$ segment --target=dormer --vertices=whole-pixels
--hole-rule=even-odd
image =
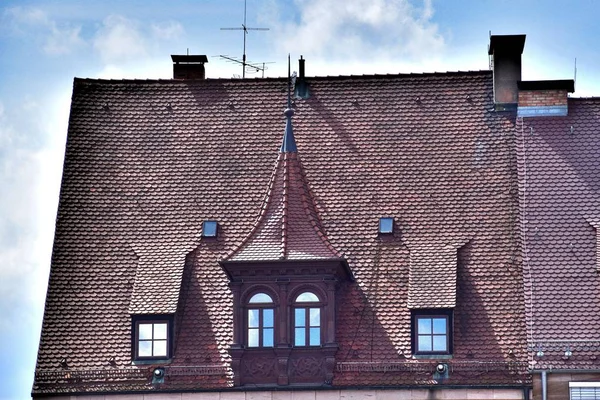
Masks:
[[[307,385],[321,386],[331,385],[338,346],[336,339],[336,290],[340,283],[353,279],[346,260],[330,243],[325,232],[298,153],[292,126],[293,111],[288,97],[288,107],[285,111],[286,123],[282,144],[255,224],[244,240],[220,262],[229,279],[234,301],[233,317],[234,333],[230,349],[235,386],[276,385],[282,386]]]

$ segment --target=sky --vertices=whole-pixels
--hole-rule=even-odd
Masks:
[[[209,60],[206,68],[207,78],[238,78],[242,73],[241,66],[218,56],[242,59],[243,35],[241,31],[219,29],[241,27],[244,20],[244,0],[128,0],[19,0],[0,0],[0,370],[7,371],[0,376],[0,399],[29,399],[33,377],[48,278],[68,121],[73,78],[172,78],[171,54],[206,54]],[[306,59],[306,76],[447,71],[488,69],[487,47],[490,34],[527,34],[523,58],[523,80],[573,79],[577,65],[575,97],[600,96],[600,54],[598,50],[600,3],[593,0],[562,1],[496,0],[247,0],[247,26],[270,29],[248,32],[246,50],[249,61],[266,67],[265,76],[274,77],[287,75],[287,53],[296,61],[301,55]],[[260,78],[263,74],[249,71],[246,78]],[[297,62],[293,61],[292,70],[297,70]]]

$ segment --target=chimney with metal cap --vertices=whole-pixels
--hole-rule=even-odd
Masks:
[[[524,47],[525,39],[526,35],[491,35],[488,53],[493,58],[493,87],[495,107],[496,111],[514,110],[517,108],[519,91],[517,84],[521,79],[521,57]]]
[[[173,62],[173,79],[189,80],[200,79],[205,79],[205,69],[204,64],[208,62],[207,55],[171,55]]]
[[[294,93],[297,98],[306,99],[310,97],[308,85],[305,74],[305,60],[301,54],[299,61],[298,59],[299,65],[299,73],[297,78],[295,82]]]

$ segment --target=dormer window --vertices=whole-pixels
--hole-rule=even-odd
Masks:
[[[313,292],[304,292],[296,297],[294,305],[294,346],[320,346],[322,341],[321,338],[321,317],[322,317],[320,301],[318,297]]]
[[[379,233],[382,234],[392,234],[393,232],[394,220],[392,217],[381,217],[379,221]]]
[[[448,309],[440,309],[438,310],[414,310],[412,318],[413,342],[413,353],[419,357],[452,355],[452,310]]]
[[[211,220],[207,220],[203,222],[202,231],[202,236],[205,237],[213,238],[217,237],[217,232],[218,226],[217,221]]]
[[[172,327],[172,319],[168,316],[138,316],[133,318],[133,354],[134,360],[156,360],[167,359],[171,357]]]
[[[248,302],[247,317],[247,344],[249,348],[266,347],[274,347],[274,304],[272,298],[268,294],[260,292],[252,296]]]

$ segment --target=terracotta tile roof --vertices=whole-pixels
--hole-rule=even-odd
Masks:
[[[598,229],[596,224],[600,217],[600,99],[571,99],[568,104],[569,116],[552,118],[546,117],[520,119],[517,124],[520,197],[522,212],[522,235],[524,254],[524,270],[529,340],[533,353],[543,350],[544,356],[535,358],[535,368],[549,367],[578,369],[597,368],[600,351],[600,308],[598,264]],[[563,355],[568,347],[572,352],[572,357],[567,358]]]
[[[131,368],[131,312],[171,312],[177,299],[175,352],[171,366],[228,365],[232,330],[232,297],[227,277],[218,263],[256,229],[247,248],[262,234],[255,223],[270,184],[272,199],[281,199],[278,182],[285,170],[296,178],[290,188],[308,196],[293,205],[295,214],[309,216],[310,225],[297,226],[304,232],[328,234],[322,245],[311,249],[311,257],[334,254],[327,244],[344,254],[357,281],[341,284],[338,295],[337,363],[359,362],[368,364],[373,373],[336,369],[335,386],[419,384],[427,375],[407,364],[421,361],[411,359],[410,311],[407,307],[412,248],[423,249],[425,259],[435,256],[441,247],[423,247],[427,243],[453,244],[465,238],[472,239],[457,253],[454,346],[455,367],[487,362],[503,365],[527,360],[521,268],[517,238],[518,202],[514,150],[515,114],[493,112],[491,71],[478,72],[323,78],[308,78],[311,97],[293,101],[295,138],[302,158],[284,152],[273,167],[281,141],[281,105],[285,103],[286,80],[127,81],[75,80],[50,280],[38,360],[38,371],[61,369],[58,362],[65,357],[71,371]],[[450,384],[521,384],[528,378],[499,367],[486,376],[466,367],[451,377]],[[199,375],[170,380],[164,388],[227,388],[231,383],[231,374]],[[34,392],[77,391],[86,382],[47,383],[36,379]],[[377,225],[381,216],[394,216],[398,229],[390,236],[378,236]],[[219,238],[209,240],[200,237],[201,223],[207,219],[219,221]],[[304,235],[289,242],[287,255],[298,256]],[[404,365],[397,373],[382,373],[377,367],[387,363]],[[276,201],[269,202],[265,215],[278,215]],[[112,391],[110,380],[87,385]],[[114,390],[127,390],[127,382],[119,381]]]
[[[326,259],[340,259],[341,255],[331,246],[324,232],[297,150],[291,120],[293,109],[288,108],[285,112],[287,119],[281,150],[278,156],[259,216],[248,236],[224,259],[228,261]]]
[[[411,309],[455,308],[456,304],[457,265],[458,261],[457,254],[457,247],[453,245],[446,245],[429,243],[418,246],[410,246],[409,289],[407,306]],[[435,295],[431,296],[433,291]]]

